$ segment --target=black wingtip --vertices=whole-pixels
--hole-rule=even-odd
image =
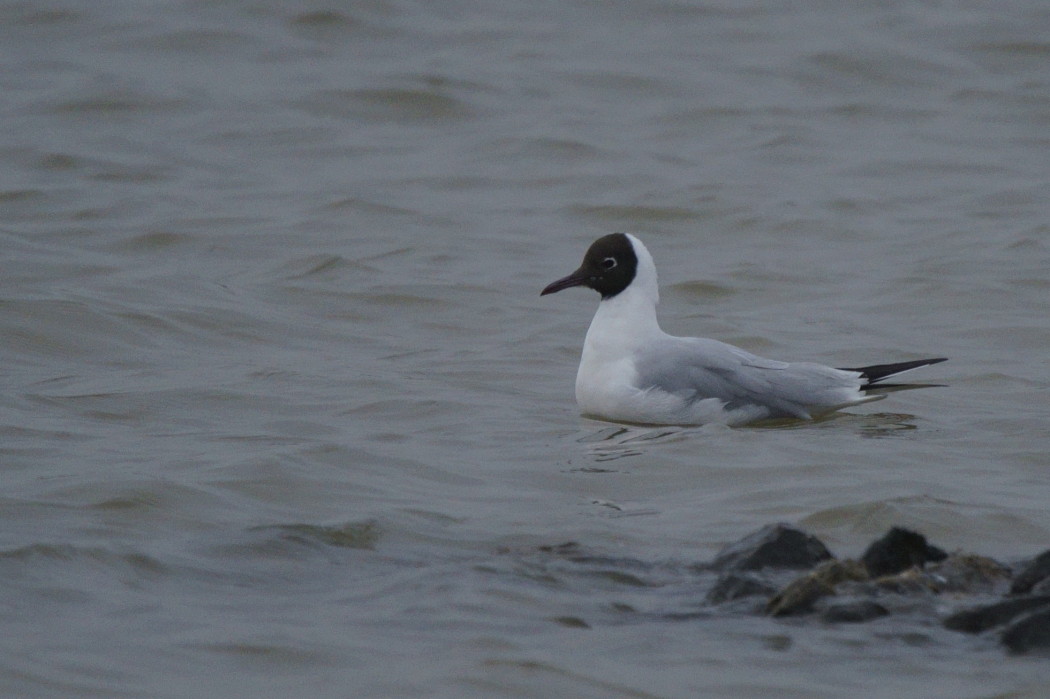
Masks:
[[[896,363],[883,364],[857,368],[845,368],[841,370],[857,372],[865,379],[865,386],[869,386],[889,377],[894,376],[918,368],[947,361],[945,357],[932,358]]]

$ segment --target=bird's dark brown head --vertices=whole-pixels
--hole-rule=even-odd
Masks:
[[[589,248],[580,267],[569,275],[553,282],[543,289],[541,296],[576,286],[585,286],[599,292],[603,299],[612,298],[628,287],[635,278],[638,264],[638,259],[631,241],[627,235],[622,233],[613,233],[597,239]]]

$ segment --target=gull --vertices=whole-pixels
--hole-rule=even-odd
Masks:
[[[597,239],[589,248],[579,269],[543,288],[541,296],[577,286],[589,287],[602,297],[586,335],[575,385],[576,400],[583,415],[609,421],[647,425],[693,425],[720,423],[735,426],[778,418],[809,419],[885,397],[877,390],[908,388],[909,384],[883,384],[883,380],[920,367],[942,362],[947,358],[932,358],[854,368],[834,368],[811,362],[785,362],[766,359],[716,339],[675,337],[661,330],[656,315],[659,294],[655,264],[648,250],[635,235],[615,232]]]

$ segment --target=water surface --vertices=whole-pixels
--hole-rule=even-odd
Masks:
[[[852,628],[709,615],[701,603],[709,581],[690,566],[768,521],[797,522],[849,557],[892,524],[919,529],[938,545],[1016,560],[1050,547],[1050,431],[1046,348],[1050,343],[1050,140],[1050,9],[1036,0],[849,6],[812,0],[781,8],[741,2],[416,3],[66,2],[0,4],[0,376],[0,583],[5,601],[0,688],[17,696],[471,696],[842,696],[1040,696],[1046,660],[1005,656],[995,643],[892,617]],[[579,417],[571,395],[580,346],[597,298],[580,290],[540,299],[542,286],[574,269],[591,239],[618,229],[639,235],[653,252],[662,278],[662,324],[671,333],[715,337],[767,356],[848,366],[942,355],[952,358],[922,375],[947,387],[903,393],[827,420],[768,428],[628,429]],[[565,555],[572,541],[590,562]]]

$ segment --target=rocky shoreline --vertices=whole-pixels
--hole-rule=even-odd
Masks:
[[[922,534],[896,527],[869,545],[859,559],[837,559],[817,537],[786,524],[771,524],[724,548],[711,562],[695,565],[697,572],[713,572],[718,578],[705,597],[708,608],[781,617],[813,618],[825,623],[861,623],[899,613],[922,614],[959,633],[996,635],[1000,643],[1011,653],[1050,653],[1050,550],[1014,566],[972,553],[948,552],[930,544]]]

